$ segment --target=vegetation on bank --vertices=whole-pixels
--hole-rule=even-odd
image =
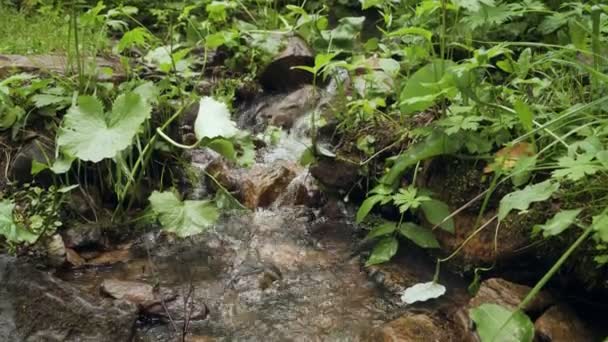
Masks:
[[[232,105],[282,46],[281,34],[297,33],[318,52],[313,65],[298,67],[312,74],[316,85],[343,71],[350,75],[351,85],[341,90],[347,99],[312,117],[313,143],[302,160],[314,163],[314,158],[335,158],[357,164],[365,178],[366,197],[357,214],[357,222],[374,222],[367,238],[377,241],[367,264],[386,262],[397,253],[402,238],[425,248],[439,247],[433,229],[454,233],[453,211],[418,181],[424,162],[445,154],[477,161],[489,187],[465,206],[477,205],[480,211],[473,227],[476,232],[488,226],[481,218],[496,199],[497,214],[491,219],[501,225],[510,214],[524,212],[537,202],[549,202],[555,211],[548,220],[528,228],[539,239],[568,241],[567,247],[519,308],[525,306],[578,248],[600,273],[608,267],[608,179],[607,70],[608,7],[599,1],[509,0],[457,0],[265,1],[261,0],[203,1],[173,3],[132,1],[103,3],[77,2],[29,5],[0,1],[0,54],[66,53],[70,72],[67,76],[18,73],[0,79],[0,125],[5,145],[19,144],[38,134],[53,142],[45,161],[32,163],[31,174],[47,174],[54,186],[50,196],[34,187],[8,192],[0,203],[0,233],[12,248],[34,243],[62,224],[57,214],[61,195],[71,191],[100,192],[113,218],[119,221],[150,203],[148,214],[182,237],[199,232],[212,224],[229,195],[221,187],[214,200],[184,201],[172,189],[179,187],[181,150],[205,145],[243,166],[252,164],[253,136],[236,128],[231,118]],[[531,341],[529,318],[495,306],[481,307],[472,314],[484,341],[491,341],[496,334],[510,334]],[[201,106],[194,127],[197,144],[188,145],[173,133],[188,107],[200,100]],[[94,73],[115,76],[116,71],[90,65],[90,56],[118,55],[124,73],[118,82],[100,81]],[[408,302],[442,294],[437,275],[433,281],[407,298]],[[316,145],[323,127],[334,124],[334,152]],[[399,212],[395,217],[370,219],[379,207],[389,207]],[[214,79],[212,90],[199,88],[202,81]],[[431,229],[420,226],[420,217],[435,227]],[[491,325],[488,317],[499,317],[499,324]],[[510,189],[495,199],[498,188]]]

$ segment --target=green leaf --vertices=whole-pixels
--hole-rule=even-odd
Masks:
[[[38,235],[32,233],[23,227],[22,225],[15,222],[13,216],[13,211],[16,205],[10,200],[5,200],[0,200],[0,235],[4,236],[9,241],[15,243],[23,243],[21,242],[34,243],[38,239]]]
[[[453,3],[460,7],[462,7],[472,12],[476,12],[480,10],[481,9],[481,5],[484,4],[488,6],[495,6],[495,1],[493,0],[452,0]]]
[[[527,186],[522,190],[516,191],[508,194],[501,199],[500,203],[498,216],[499,220],[503,219],[513,210],[527,210],[531,203],[547,200],[559,187],[559,183],[553,183],[549,180],[539,183]]]
[[[477,331],[480,337],[482,342],[532,342],[534,335],[534,326],[528,317],[522,311],[513,312],[497,304],[483,304],[478,307],[470,310],[470,318],[475,322]],[[501,329],[501,328],[509,319],[508,324]],[[514,316],[509,320],[512,314]]]
[[[416,188],[412,186],[409,187],[404,189],[404,188],[399,189],[399,192],[392,196],[393,203],[398,206],[401,213],[404,213],[410,209],[416,209],[424,202],[430,200],[430,197],[423,195],[418,195],[418,192]]]
[[[401,299],[404,303],[408,304],[412,304],[416,302],[421,302],[437,298],[445,294],[446,290],[445,286],[435,282],[429,282],[425,283],[419,283],[412,286],[404,290],[401,295]]]
[[[369,9],[369,8],[377,6],[377,7],[381,7],[382,3],[383,5],[384,0],[360,0],[362,7],[363,10]]]
[[[118,52],[121,52],[130,47],[139,46],[145,46],[146,44],[152,37],[145,28],[141,27],[137,27],[125,33],[118,43],[117,48]]]
[[[385,199],[387,197],[384,195],[374,195],[365,199],[359,208],[356,215],[356,221],[357,223],[361,223],[377,203],[378,203]]]
[[[580,213],[583,209],[573,209],[571,210],[563,210],[554,215],[554,216],[542,225],[537,225],[533,228],[535,232],[538,231],[543,231],[543,236],[545,237],[554,236],[558,235],[571,226],[574,222],[576,218]]]
[[[164,230],[174,233],[181,237],[185,237],[201,233],[215,223],[219,217],[219,213],[216,206],[211,201],[195,201],[191,200],[181,201],[172,191],[162,192],[154,191],[149,198],[153,212],[158,215],[158,219]]]
[[[400,97],[401,105],[400,109],[403,114],[409,114],[427,109],[434,104],[435,99],[438,95],[443,93],[444,89],[443,85],[439,84],[447,72],[449,68],[455,65],[454,61],[446,60],[434,60],[433,62],[423,67],[414,73],[407,81],[401,93]]]
[[[229,160],[236,161],[236,152],[233,144],[231,141],[224,139],[215,139],[205,145],[212,149],[220,154]]]
[[[238,132],[235,122],[231,120],[230,113],[225,103],[216,100],[210,97],[203,97],[200,101],[199,110],[194,127],[196,137],[200,140],[207,138],[213,139],[218,137],[227,138],[233,138]]]
[[[530,107],[524,102],[519,99],[515,100],[515,109],[522,125],[527,132],[533,131],[533,113]]]
[[[367,235],[364,240],[368,240],[382,236],[388,235],[393,233],[396,229],[396,224],[393,222],[385,222],[385,223],[375,226]]]
[[[389,172],[382,180],[383,184],[391,185],[398,181],[403,175],[407,168],[417,164],[420,161],[433,157],[445,154],[453,153],[459,150],[462,144],[462,139],[451,139],[446,135],[439,132],[435,132],[429,136],[426,141],[416,144],[400,155],[396,160]]]
[[[593,217],[592,222],[592,229],[596,231],[596,234],[604,243],[608,243],[608,208],[599,215]]]
[[[150,105],[143,100],[141,96],[135,93],[129,93],[118,96],[110,113],[105,113],[102,104],[97,98],[90,96],[79,96],[77,105],[73,105],[65,116],[63,123],[58,135],[58,143],[62,150],[69,154],[86,161],[98,162],[103,159],[115,157],[117,153],[125,149],[131,145],[134,138],[144,121],[150,117],[151,109]]]
[[[34,102],[35,107],[40,108],[52,105],[63,104],[70,104],[70,97],[50,94],[38,94],[31,97]]]
[[[421,208],[428,222],[434,225],[439,225],[440,228],[451,233],[454,233],[455,227],[453,218],[446,220],[444,219],[451,214],[449,207],[446,203],[438,200],[432,199],[431,200],[422,202]]]
[[[397,229],[399,233],[419,246],[425,248],[440,248],[439,244],[433,234],[431,230],[426,228],[421,227],[413,223],[405,222]]]
[[[382,263],[390,260],[396,253],[398,249],[398,240],[394,237],[388,237],[379,241],[375,246],[367,262],[366,261],[366,266]]]
[[[598,172],[602,168],[591,160],[595,157],[589,153],[578,155],[574,158],[567,156],[562,157],[558,159],[558,166],[559,168],[552,172],[553,177],[560,179],[561,178],[565,178],[573,181],[577,181],[583,179],[588,175],[592,175]]]

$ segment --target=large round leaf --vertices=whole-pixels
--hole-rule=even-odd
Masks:
[[[72,106],[64,118],[63,124],[59,132],[58,141],[59,146],[68,154],[86,161],[98,162],[106,158],[111,158],[132,144],[133,139],[143,123],[150,116],[151,106],[138,94],[134,92],[120,95],[115,101],[111,112],[105,112],[102,104],[97,98],[90,96],[83,96],[79,97],[77,104]]]

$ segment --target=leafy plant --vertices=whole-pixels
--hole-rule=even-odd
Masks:
[[[215,204],[209,201],[196,201],[190,200],[182,201],[176,196],[174,192],[169,191],[167,192],[154,192],[149,198],[152,210],[157,216],[159,222],[166,231],[174,233],[181,237],[185,237],[201,233],[208,228],[212,226],[219,217],[219,213]]]

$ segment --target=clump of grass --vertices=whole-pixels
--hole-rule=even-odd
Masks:
[[[0,53],[7,54],[40,54],[56,52],[65,52],[67,49],[68,26],[66,20],[56,13],[25,13],[9,7],[5,5],[0,4]]]

